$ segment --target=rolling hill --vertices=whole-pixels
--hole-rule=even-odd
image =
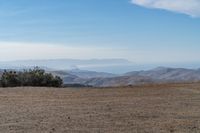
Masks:
[[[198,68],[197,70],[181,68],[173,68],[159,67],[154,69],[146,71],[135,71],[123,74],[124,75],[113,75],[103,76],[96,74],[99,76],[90,76],[92,77],[78,75],[80,74],[78,72],[68,73],[68,75],[63,77],[64,83],[69,84],[69,83],[73,83],[87,85],[98,87],[120,86],[137,85],[153,83],[170,83],[189,82],[195,82],[200,81],[200,71]],[[85,71],[83,75],[89,75],[90,72]]]

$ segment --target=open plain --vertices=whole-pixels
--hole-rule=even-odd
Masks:
[[[0,132],[3,133],[174,133],[200,133],[200,83],[194,83],[192,84],[173,84],[149,85],[134,87],[104,88],[36,88],[30,87],[8,88],[0,88]]]

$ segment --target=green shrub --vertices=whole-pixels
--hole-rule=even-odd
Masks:
[[[45,70],[41,69],[38,67],[36,67],[36,68],[28,70],[24,70],[23,72],[9,71],[4,71],[0,80],[0,85],[3,87],[9,87],[26,86],[36,86],[57,87],[61,87],[63,83],[63,82],[61,78],[57,76],[54,76],[50,73],[45,73]]]

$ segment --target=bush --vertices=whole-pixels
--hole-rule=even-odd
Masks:
[[[57,76],[53,76],[53,75],[49,73],[45,73],[45,70],[41,69],[37,67],[36,68],[28,70],[24,70],[23,72],[9,71],[4,71],[0,80],[0,85],[3,87],[9,87],[26,86],[30,86],[53,87],[61,87],[63,83],[63,82],[61,78]]]

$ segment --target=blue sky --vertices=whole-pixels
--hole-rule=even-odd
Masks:
[[[80,0],[0,0],[0,60],[36,59],[61,58],[78,58],[82,59],[95,58],[124,58],[137,63],[163,63],[186,62],[198,62],[200,59],[199,45],[200,39],[200,2],[197,0],[192,0],[188,3],[180,0],[174,0],[170,2],[166,0]]]

